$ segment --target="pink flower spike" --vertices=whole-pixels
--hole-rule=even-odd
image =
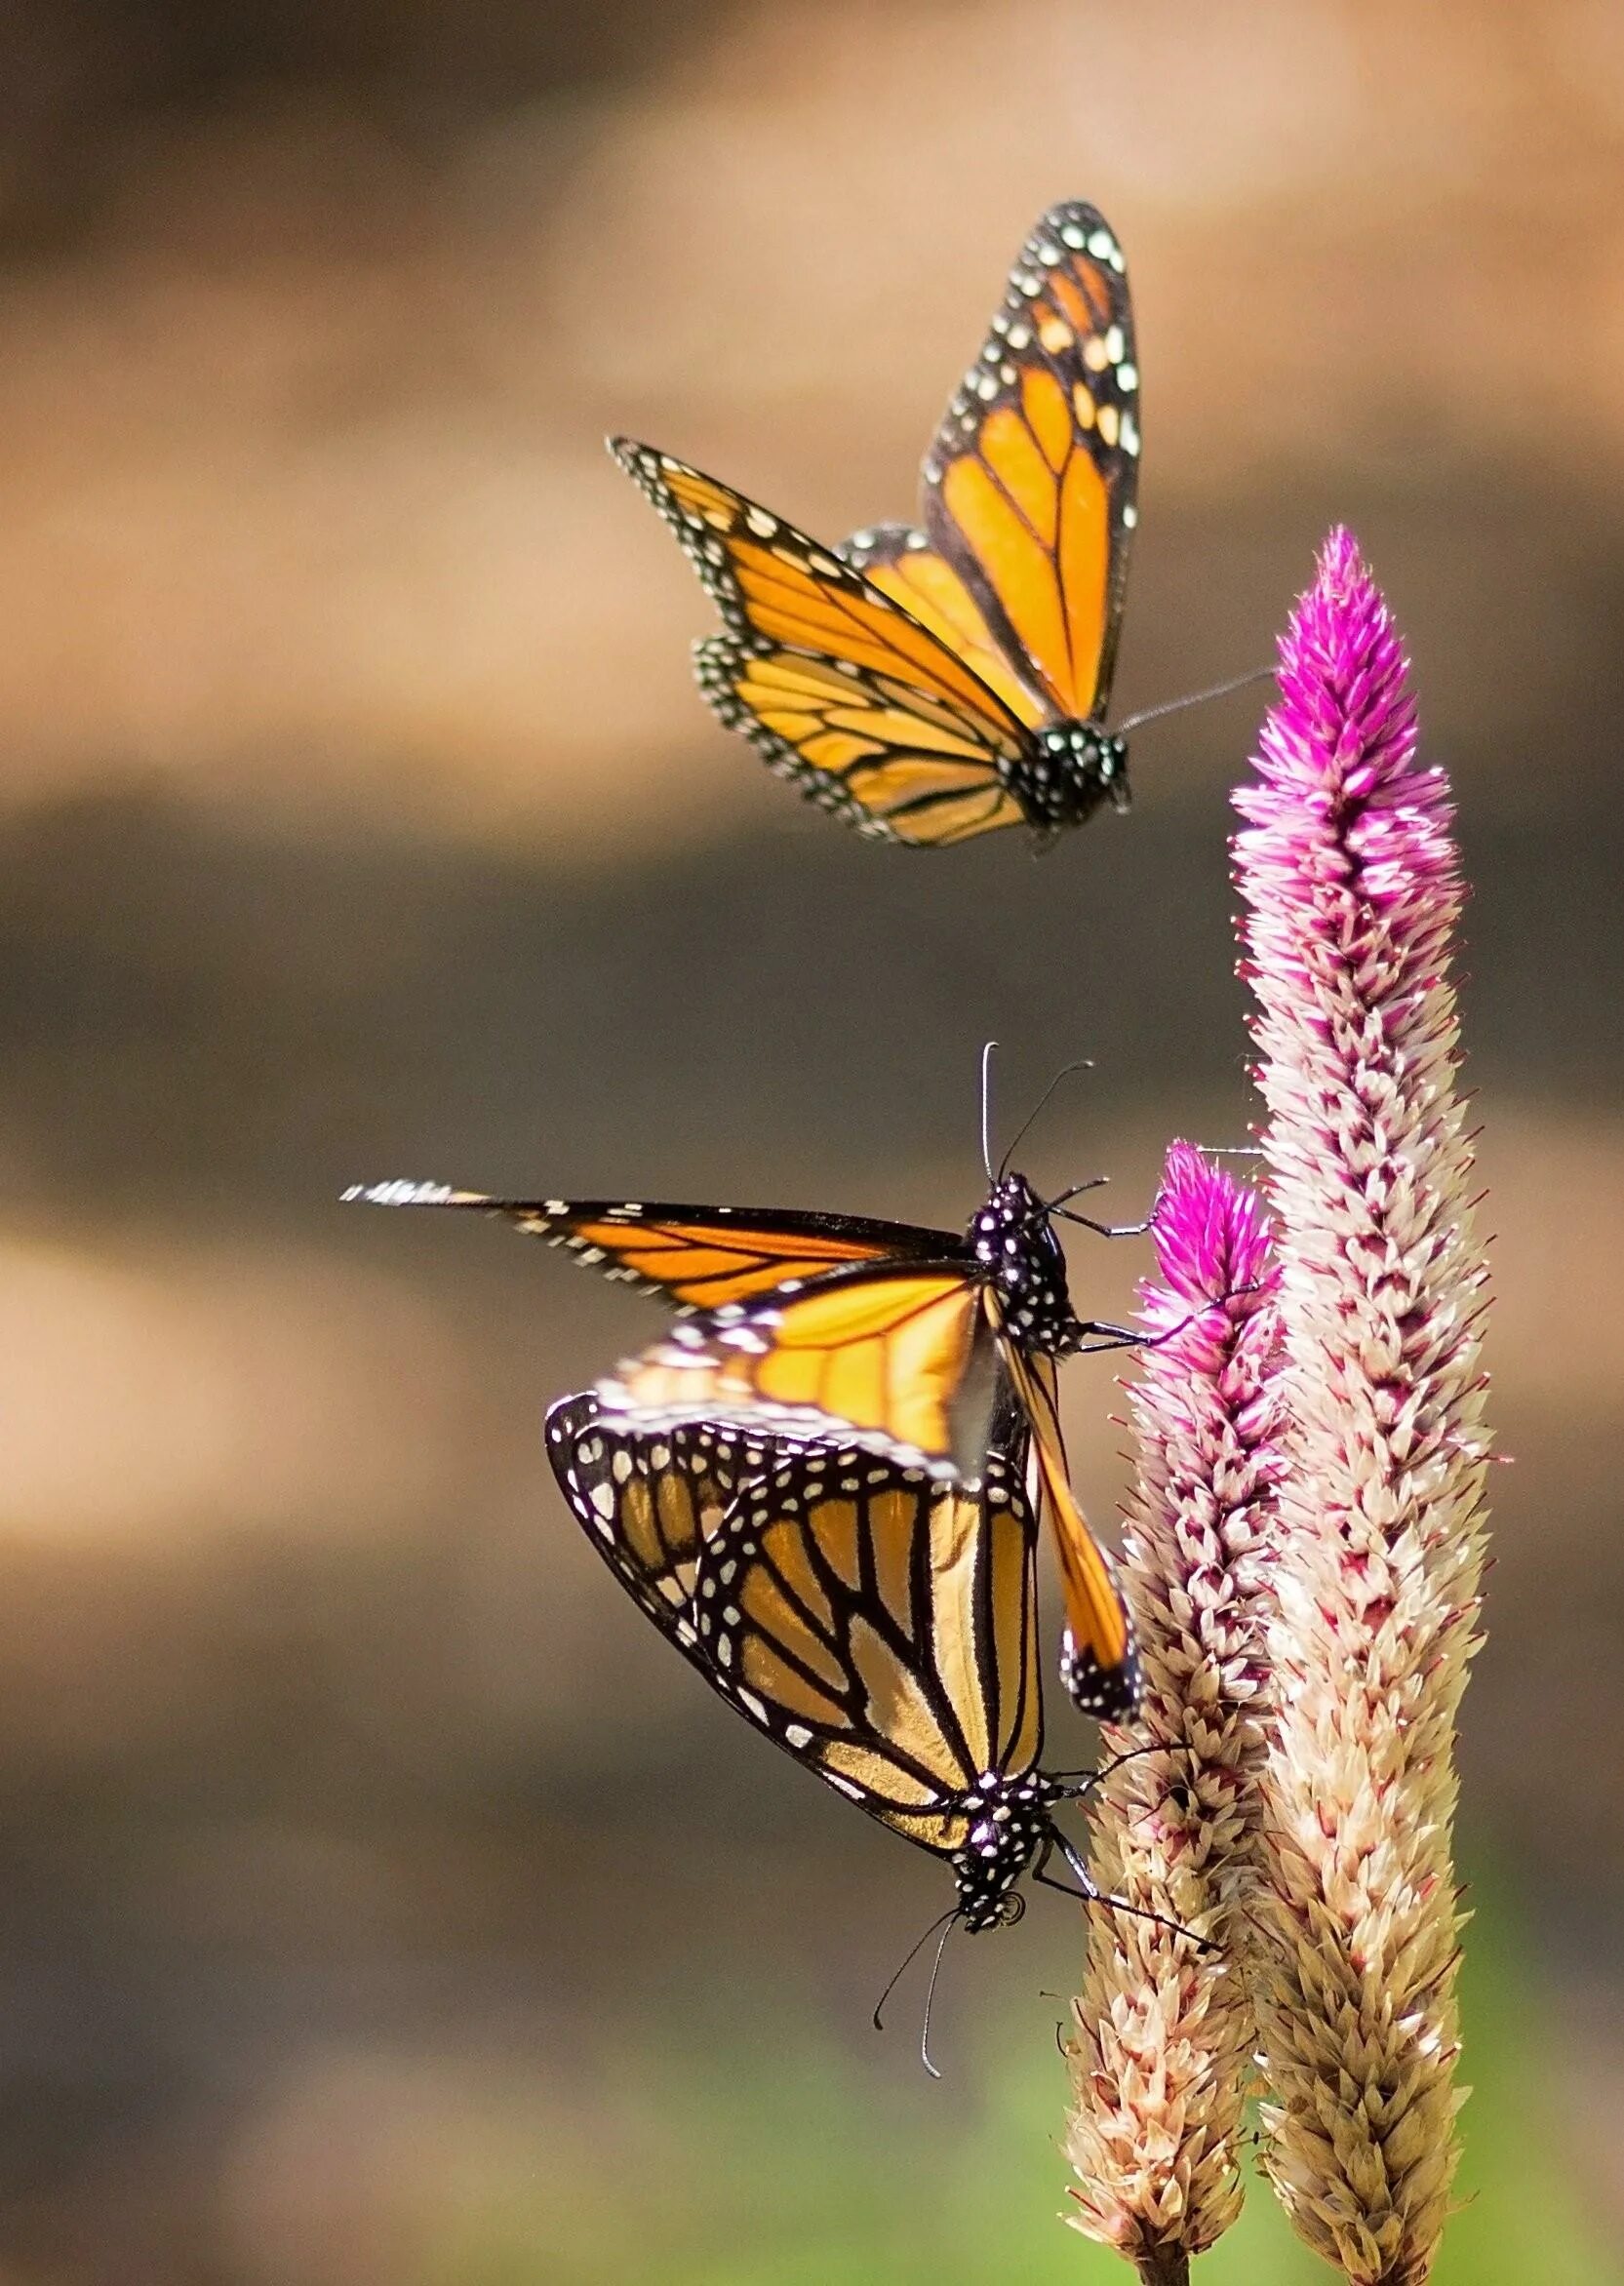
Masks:
[[[1279,698],[1263,729],[1256,780],[1235,796],[1246,824],[1235,845],[1274,1209],[1278,1218],[1286,1467],[1278,1492],[1269,1666],[1276,1714],[1262,1777],[1264,1881],[1256,1984],[1267,2171],[1300,2236],[1359,2286],[1420,2286],[1436,2257],[1457,2155],[1453,1738],[1479,1610],[1485,1459],[1479,1339],[1486,1273],[1472,1228],[1471,1152],[1455,1088],[1458,1029],[1448,965],[1463,894],[1445,773],[1418,767],[1405,658],[1385,605],[1349,535],[1334,532],[1282,645]]]
[[[1169,1149],[1154,1220],[1160,1281],[1142,1289],[1141,1314],[1153,1337],[1130,1396],[1140,1461],[1125,1537],[1123,1577],[1139,1643],[1145,1693],[1136,1725],[1104,1732],[1107,1756],[1157,1742],[1180,1751],[1125,1760],[1091,1796],[1094,1870],[1103,1887],[1210,1939],[1218,1951],[1200,1954],[1185,1935],[1104,1910],[1090,1917],[1089,1960],[1068,2053],[1074,2098],[1065,2149],[1077,2176],[1075,2227],[1120,2251],[1155,2286],[1175,2278],[1232,2224],[1241,2206],[1243,2108],[1256,2028],[1247,1987],[1266,1708],[1264,1653],[1278,1445],[1276,1271],[1267,1217],[1255,1196],[1187,1143]]]

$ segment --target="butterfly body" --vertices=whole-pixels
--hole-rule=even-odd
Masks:
[[[998,1293],[1004,1324],[1023,1348],[1050,1358],[1065,1357],[1086,1338],[1087,1328],[1071,1303],[1066,1260],[1048,1206],[1024,1176],[1015,1172],[999,1179],[968,1229],[967,1243],[985,1281]]]
[[[961,1922],[970,1934],[1013,1924],[1023,1913],[1025,1901],[1017,1886],[1042,1852],[1054,1844],[1051,1805],[1065,1795],[1061,1787],[1033,1772],[1015,1778],[999,1772],[982,1773],[974,1792],[964,1796],[964,1808],[975,1820],[952,1862],[959,1887]]]
[[[631,438],[611,439],[611,453],[668,522],[720,611],[727,632],[696,645],[696,678],[714,709],[808,798],[870,837],[939,847],[1007,826],[1026,824],[1042,843],[1128,795],[1126,741],[1105,727],[1136,502],[1138,375],[1124,260],[1115,236],[1094,208],[1071,201],[1049,210],[1024,244],[979,355],[956,392],[924,462],[920,526],[878,525],[830,549],[719,480]]]
[[[1030,751],[1000,774],[1040,838],[1050,838],[1060,830],[1083,823],[1107,801],[1121,811],[1129,806],[1127,740],[1090,722],[1064,721],[1043,728],[1032,738]]]

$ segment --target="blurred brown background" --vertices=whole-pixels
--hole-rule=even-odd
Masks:
[[[908,2026],[882,2047],[862,2018],[942,1884],[709,1705],[579,1545],[543,1471],[539,1413],[654,1323],[647,1309],[492,1229],[338,1209],[344,1182],[399,1172],[512,1189],[801,1202],[958,1222],[975,1197],[974,1053],[996,1032],[1006,1133],[1059,1061],[1092,1054],[1029,1147],[1045,1179],[1111,1169],[1124,1213],[1147,1200],[1168,1135],[1239,1140],[1250,1116],[1222,838],[1258,694],[1159,724],[1136,740],[1136,803],[1036,865],[1012,836],[933,863],[865,847],[794,803],[702,710],[685,657],[711,613],[665,533],[600,453],[620,426],[715,467],[827,538],[910,507],[918,455],[1033,217],[1055,196],[1093,197],[1125,239],[1137,296],[1148,446],[1119,701],[1142,706],[1262,659],[1332,517],[1354,525],[1411,640],[1430,753],[1453,772],[1472,879],[1465,1013],[1496,1246],[1497,1571],[1466,1736],[1468,1850],[1523,1913],[1571,2170],[1604,2229],[1624,2232],[1619,1431],[1624,1399],[1619,718],[1624,712],[1624,14],[1604,0],[1083,5],[1056,0],[564,6],[438,0],[11,0],[0,12],[0,971],[5,1517],[0,1561],[0,2278],[8,2286],[359,2286],[660,2276],[624,2215],[680,2212],[694,2155],[672,2121],[694,2058],[762,2058],[797,2027],[863,2133],[972,2120],[988,2021],[1041,2057],[1076,1948],[1059,1907],[955,1965],[956,2093],[920,2093]],[[1069,1384],[1080,1485],[1107,1517],[1122,1481],[1107,1371],[1078,1364]],[[1084,1306],[1125,1308],[1139,1250],[1074,1252]],[[511,2261],[468,2220],[513,2205]]]

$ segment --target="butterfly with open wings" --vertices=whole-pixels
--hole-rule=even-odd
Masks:
[[[1068,1690],[1083,1711],[1120,1720],[1137,1704],[1138,1668],[1130,1623],[1118,1585],[1071,1489],[1058,1413],[1055,1361],[1085,1349],[1126,1347],[1144,1338],[1131,1328],[1076,1316],[1055,1216],[1112,1235],[1069,1206],[1084,1185],[1045,1202],[1021,1173],[999,1171],[965,1233],[824,1213],[617,1202],[510,1201],[440,1185],[395,1182],[356,1187],[346,1196],[381,1204],[444,1207],[491,1213],[675,1308],[680,1321],[671,1332],[598,1385],[604,1409],[633,1433],[718,1429],[752,1437],[843,1440],[943,1483],[980,1478],[996,1410],[1008,1396],[1031,1439],[1033,1479],[1057,1548],[1067,1621],[1061,1667]]]
[[[1121,621],[1140,448],[1137,367],[1125,260],[1115,233],[1091,205],[1069,201],[1046,212],[1022,248],[981,351],[956,392],[923,464],[921,528],[883,525],[829,550],[725,484],[634,439],[612,438],[609,450],[672,527],[720,611],[728,632],[696,645],[697,680],[722,720],[750,736],[772,769],[865,835],[937,847],[1023,822],[1043,840],[1128,797],[1126,738],[1104,727]]]

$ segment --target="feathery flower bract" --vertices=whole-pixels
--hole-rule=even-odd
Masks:
[[[1170,1148],[1153,1220],[1160,1280],[1141,1290],[1141,1317],[1154,1341],[1130,1394],[1140,1463],[1125,1539],[1125,1578],[1138,1636],[1145,1686],[1139,1725],[1104,1732],[1107,1756],[1151,1741],[1184,1750],[1125,1760],[1093,1796],[1093,1859],[1102,1883],[1129,1902],[1170,1915],[1217,1944],[1212,1954],[1160,1925],[1102,1911],[1091,1919],[1089,1962],[1068,2054],[1075,2095],[1065,2149],[1077,2176],[1075,2226],[1130,2258],[1148,2280],[1175,2275],[1233,2223],[1241,2203],[1240,2139],[1253,2024],[1246,1978],[1262,1750],[1269,1555],[1278,1456],[1276,1283],[1267,1219],[1256,1197],[1186,1143]]]
[[[1280,1485],[1269,1654],[1277,1719],[1263,1775],[1266,1892],[1256,1986],[1268,2172],[1300,2236],[1361,2286],[1416,2286],[1433,2265],[1455,2163],[1457,1902],[1451,1860],[1454,1721],[1476,1637],[1485,1461],[1479,1341],[1485,1273],[1471,1214],[1471,1153],[1455,1084],[1458,1020],[1447,968],[1463,894],[1444,772],[1418,767],[1405,658],[1386,608],[1349,535],[1332,533],[1282,646],[1280,696],[1262,731],[1257,781],[1236,795],[1246,825],[1235,844],[1272,1193],[1278,1227],[1287,1468]]]

